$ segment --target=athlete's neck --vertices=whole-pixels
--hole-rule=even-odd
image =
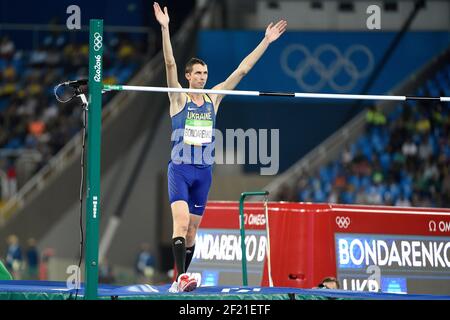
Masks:
[[[204,95],[200,94],[189,93],[190,98],[191,96],[192,101],[199,105],[202,105],[204,101],[203,100],[203,96]]]

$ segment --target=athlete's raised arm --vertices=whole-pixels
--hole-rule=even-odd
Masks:
[[[181,88],[178,79],[176,62],[174,57],[171,43],[170,39],[169,26],[169,22],[170,20],[168,12],[167,7],[164,7],[164,11],[161,10],[161,8],[157,2],[154,2],[153,6],[156,19],[160,23],[161,27],[163,47],[163,51],[166,71],[167,81],[168,87],[177,88]],[[180,93],[169,93],[170,105],[170,111],[171,115],[176,114],[181,109],[184,104],[185,99],[185,95]]]
[[[213,89],[222,90],[233,90],[247,73],[248,73],[265,52],[270,44],[274,41],[278,39],[285,31],[287,27],[287,23],[285,20],[281,20],[275,24],[270,23],[266,29],[265,36],[256,48],[246,57],[242,61],[236,70],[223,82],[213,87]],[[224,95],[215,95],[214,99],[216,104],[214,104],[216,111]]]

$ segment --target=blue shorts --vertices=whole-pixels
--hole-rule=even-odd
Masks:
[[[202,168],[189,164],[175,164],[170,161],[168,167],[168,186],[169,200],[170,204],[176,201],[182,200],[187,202],[190,214],[203,215],[205,208],[212,180],[212,167],[210,166]]]

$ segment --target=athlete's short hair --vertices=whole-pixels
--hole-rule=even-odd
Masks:
[[[195,64],[199,64],[205,66],[206,66],[206,63],[202,60],[198,58],[192,57],[186,64],[185,69],[185,73],[191,73]]]
[[[319,284],[319,288],[326,288],[328,287],[324,284],[327,283],[334,283],[336,284],[336,288],[338,289],[340,288],[340,284],[338,280],[336,278],[332,277],[327,277],[322,280],[323,281]]]

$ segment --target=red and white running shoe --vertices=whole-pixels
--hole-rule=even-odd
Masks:
[[[196,279],[194,277],[190,277],[188,274],[184,273],[178,277],[177,285],[178,283],[178,291],[181,292],[188,292],[192,291],[196,289],[198,284]]]

